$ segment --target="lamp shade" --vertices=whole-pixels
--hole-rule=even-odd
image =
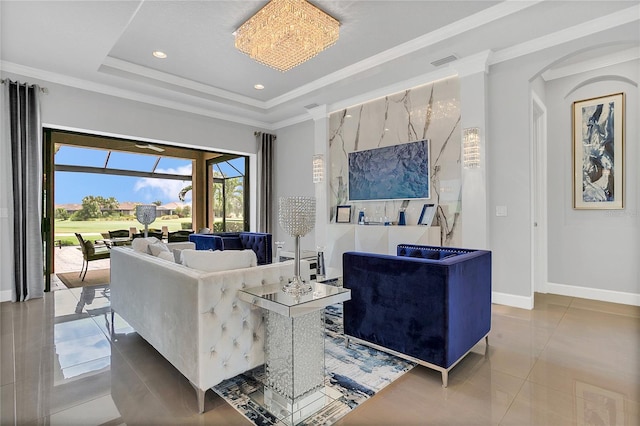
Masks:
[[[150,204],[152,205],[136,205],[136,218],[140,223],[144,225],[148,225],[154,222],[156,218],[156,205]]]
[[[297,296],[308,293],[312,291],[312,286],[304,281],[300,275],[300,238],[310,232],[315,226],[316,201],[314,197],[294,196],[292,197],[281,197],[279,200],[279,224],[288,234],[294,237],[295,241],[294,264],[294,276],[289,283],[283,286],[282,290],[287,293]]]

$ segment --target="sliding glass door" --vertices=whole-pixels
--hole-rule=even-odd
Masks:
[[[208,200],[208,222],[210,229],[214,232],[236,232],[249,230],[249,216],[248,157],[229,155],[224,155],[207,161],[209,187]]]

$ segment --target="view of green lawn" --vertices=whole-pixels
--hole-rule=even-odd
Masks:
[[[127,231],[131,227],[136,227],[140,233],[145,228],[137,220],[132,219],[130,220],[96,220],[82,221],[56,220],[54,225],[55,229],[55,235],[54,240],[60,240],[63,245],[77,245],[78,241],[74,234],[77,232],[82,234],[85,239],[92,240],[103,238],[102,233],[106,233],[109,231],[126,229]],[[182,223],[191,223],[190,218],[179,218],[175,219],[158,219],[149,226],[150,229],[160,229],[164,226],[167,226],[170,232],[182,229]]]
[[[120,230],[129,230],[130,227],[136,227],[139,232],[144,231],[144,226],[134,219],[126,220],[104,220],[97,219],[84,221],[56,220],[54,224],[54,240],[60,241],[62,246],[75,245],[79,245],[74,233],[79,232],[85,239],[93,241],[104,238],[101,234],[109,231]],[[183,223],[188,224],[186,229],[190,229],[191,222],[190,218],[176,218],[172,219],[156,219],[149,227],[149,229],[160,229],[164,226],[168,226],[168,231],[171,232],[182,229]],[[227,219],[227,231],[238,231],[242,230],[243,223],[242,219]],[[222,223],[222,218],[216,218],[216,222]]]

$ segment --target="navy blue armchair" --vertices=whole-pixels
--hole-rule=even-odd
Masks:
[[[252,249],[256,254],[258,266],[272,263],[272,234],[267,233],[247,232],[234,233],[230,232],[228,233],[204,234],[190,234],[189,241],[194,242],[196,246],[196,250],[235,250]]]
[[[443,387],[448,385],[448,372],[481,340],[488,337],[491,326],[491,251],[410,245],[399,245],[395,256],[356,252],[343,253],[343,271],[344,287],[351,289],[351,300],[344,303],[344,329],[347,336],[419,363],[442,373]]]

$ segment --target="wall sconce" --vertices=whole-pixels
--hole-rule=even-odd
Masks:
[[[463,130],[463,164],[464,168],[480,168],[480,128],[468,128]]]
[[[312,165],[313,183],[319,183],[323,181],[324,175],[324,159],[322,154],[315,154],[312,159]]]

